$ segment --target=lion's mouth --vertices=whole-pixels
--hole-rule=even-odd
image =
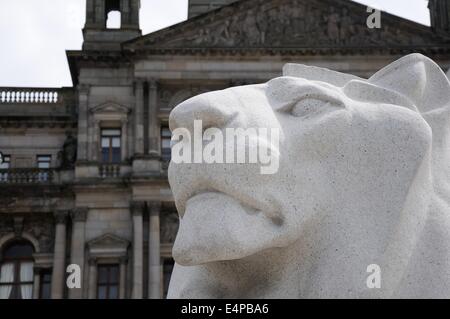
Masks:
[[[221,198],[228,197],[233,198],[233,197],[229,195],[222,192],[208,190],[210,191],[201,191],[197,192],[192,196],[190,197],[186,203],[186,207],[190,207],[188,206],[193,202],[197,202],[197,201],[206,203],[209,201]],[[254,208],[243,203],[236,199],[234,200],[238,201],[241,206],[246,213],[250,215],[254,215],[262,212],[262,211],[256,208]],[[226,207],[222,207],[225,209],[226,211]]]
[[[189,266],[214,261],[235,259],[250,255],[260,250],[260,244],[253,241],[264,232],[264,237],[272,238],[274,231],[274,221],[266,218],[264,211],[253,207],[223,192],[211,191],[202,191],[196,193],[186,201],[185,211],[180,222],[180,226],[173,250],[174,259],[181,265]]]
[[[262,214],[273,221],[276,225],[277,224],[281,223],[281,217],[278,211],[267,207],[263,208],[263,205],[249,197],[245,197],[243,193],[241,196],[236,196],[218,190],[210,189],[204,189],[202,190],[192,191],[186,200],[180,201],[182,209],[179,209],[179,214],[180,218],[184,217],[187,211],[189,206],[193,203],[207,203],[213,201],[222,202],[227,202],[227,200],[231,200],[238,203],[244,212],[249,215],[253,215]],[[221,205],[224,211],[226,211],[226,205]]]

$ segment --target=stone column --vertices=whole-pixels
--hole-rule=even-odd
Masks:
[[[94,7],[95,2],[93,1],[86,1],[86,23],[85,27],[93,27],[95,24],[95,5]]]
[[[71,259],[71,264],[75,264],[80,266],[81,272],[81,278],[82,288],[74,288],[69,290],[69,299],[79,299],[83,298],[84,272],[84,268],[85,240],[85,225],[87,217],[88,212],[88,208],[84,207],[80,207],[74,209],[71,214],[72,222]]]
[[[96,299],[97,295],[97,263],[96,258],[90,258],[89,261],[89,281],[88,298],[91,299]]]
[[[134,151],[135,155],[144,155],[144,93],[143,82],[141,79],[137,79],[135,86],[135,111],[134,115],[135,115],[134,119],[135,123],[134,131],[135,143],[135,149]]]
[[[159,158],[159,129],[158,110],[157,81],[152,78],[149,82],[149,95],[148,108],[149,124],[148,128],[149,144],[149,155],[154,158]]]
[[[128,27],[130,22],[130,5],[129,0],[122,0],[120,5],[121,17],[121,22],[122,27]]]
[[[66,265],[65,261],[66,257],[66,225],[68,213],[67,211],[57,211],[55,214],[55,220],[56,224],[55,231],[54,254],[53,259],[53,266],[51,288],[51,299],[62,299],[64,295],[65,279],[65,269]]]
[[[119,292],[119,298],[121,299],[125,299],[126,297],[126,267],[128,259],[127,257],[121,257],[120,260],[120,273]]]
[[[90,160],[94,161],[98,161],[99,157],[99,152],[100,146],[99,148],[100,130],[100,120],[96,119],[93,119],[91,125],[91,142],[89,146],[90,150],[91,157]],[[95,116],[92,113],[91,116]]]
[[[95,10],[96,10],[95,14],[95,18],[96,24],[102,25],[106,25],[105,8],[105,1],[98,1],[97,3],[96,1],[96,6]]]
[[[78,146],[77,153],[77,161],[86,161],[87,159],[88,132],[88,104],[89,86],[85,85],[80,85],[78,88],[78,98],[79,102],[78,103],[79,107],[78,108],[78,135],[77,142]]]
[[[149,284],[148,289],[149,293],[148,295],[149,299],[160,299],[161,297],[160,293],[161,289],[161,269],[160,246],[160,210],[161,206],[160,202],[150,202],[149,205],[150,210],[149,215]]]
[[[133,236],[133,278],[132,299],[142,299],[143,295],[143,216],[144,202],[132,202]]]
[[[34,271],[33,286],[33,299],[39,299],[40,289],[40,274],[41,268],[39,267],[34,267]]]
[[[128,139],[127,124],[127,120],[123,120],[121,124],[121,161],[123,162],[126,160],[127,156]]]
[[[140,1],[138,0],[131,0],[131,19],[130,23],[132,24],[134,28],[139,28],[139,19]]]

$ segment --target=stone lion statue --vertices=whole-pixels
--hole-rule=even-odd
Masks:
[[[367,79],[319,68],[295,64],[286,64],[283,76],[263,84],[235,87],[194,97],[178,105],[170,115],[171,130],[182,127],[191,129],[193,120],[201,119],[207,127],[254,127],[277,128],[281,131],[278,149],[272,150],[279,158],[279,170],[273,175],[261,175],[257,164],[170,163],[169,179],[180,218],[180,227],[172,251],[176,262],[169,288],[168,298],[450,298],[450,83],[438,65],[424,55],[412,54],[399,59]]]

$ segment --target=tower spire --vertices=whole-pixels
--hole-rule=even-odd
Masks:
[[[139,25],[139,20],[140,0],[86,0],[86,23],[83,32],[84,39],[83,50],[118,50],[122,47],[119,45],[123,42],[142,35]],[[120,12],[120,28],[114,29],[107,29],[107,22],[108,14],[113,11]]]
[[[431,26],[435,32],[441,32],[450,33],[450,0],[429,0],[428,7],[430,11]]]

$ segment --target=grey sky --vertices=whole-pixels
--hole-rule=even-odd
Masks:
[[[0,0],[0,86],[49,87],[71,86],[70,76],[64,50],[77,50],[81,48],[82,38],[81,30],[84,24],[85,16],[85,0]],[[187,19],[187,0],[141,0],[141,27],[144,34],[151,32]],[[427,7],[427,0],[357,0],[357,2],[372,6],[402,17],[424,24],[429,25],[429,13]]]

